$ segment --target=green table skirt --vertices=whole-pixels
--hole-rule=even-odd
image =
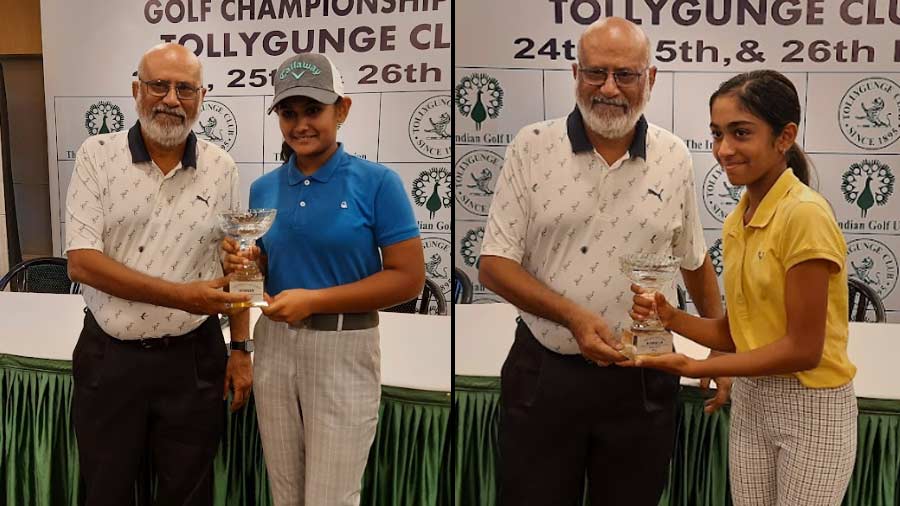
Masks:
[[[660,506],[723,506],[732,504],[729,490],[728,457],[729,406],[711,415],[703,413],[704,394],[697,388],[683,387],[680,394],[676,445],[669,473],[669,480],[660,502]],[[498,441],[497,423],[499,410],[500,382],[496,377],[456,376],[455,381],[454,407],[457,416],[455,502],[459,506],[492,506],[496,504],[498,482],[496,469]],[[900,506],[900,401],[859,398],[858,447],[855,467],[843,506]]]
[[[0,355],[0,504],[28,506],[76,506],[82,503],[77,448],[70,415],[72,392],[71,362]],[[363,479],[362,505],[450,506],[451,481],[449,424],[450,416],[450,395],[445,392],[424,391],[384,386],[376,435]],[[214,463],[215,505],[272,505],[252,396],[247,407],[231,414],[223,402],[226,430]]]

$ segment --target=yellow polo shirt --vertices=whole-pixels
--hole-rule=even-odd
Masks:
[[[847,356],[848,324],[848,290],[846,266],[846,244],[829,205],[823,197],[805,185],[788,169],[779,178],[766,195],[749,223],[744,227],[742,218],[749,202],[746,192],[737,206],[727,218],[723,227],[724,284],[730,331],[738,352],[747,352],[779,340],[786,334],[787,322],[785,299],[786,272],[792,267],[810,259],[824,259],[832,262],[840,269],[829,276],[824,348],[821,361],[815,369],[793,373],[805,386],[812,388],[840,387],[853,379],[856,369]]]

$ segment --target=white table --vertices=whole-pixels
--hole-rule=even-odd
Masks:
[[[467,376],[500,376],[501,367],[512,344],[516,325],[515,319],[518,314],[516,308],[509,304],[468,304],[455,306],[455,374]],[[900,400],[900,372],[898,372],[897,359],[900,355],[900,324],[851,322],[848,352],[850,359],[858,369],[854,384],[857,397]],[[694,358],[705,358],[710,350],[676,334],[675,339],[676,350]],[[697,385],[697,380],[683,378],[682,384]]]
[[[381,312],[380,320],[382,384],[421,390],[450,391],[451,380],[450,335],[450,316],[440,316]],[[37,358],[69,360],[83,324],[85,303],[80,295],[62,295],[0,292],[0,353]],[[255,309],[252,318],[254,322],[260,313]]]

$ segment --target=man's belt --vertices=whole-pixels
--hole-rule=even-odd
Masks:
[[[291,323],[291,327],[323,331],[352,330],[359,330],[373,328],[379,325],[379,316],[377,311],[362,313],[322,314],[314,314],[305,319],[298,322]]]
[[[90,326],[97,332],[104,335],[116,344],[147,349],[167,348],[189,342],[194,338],[200,335],[206,325],[211,325],[213,321],[217,323],[217,318],[213,317],[208,318],[199,326],[193,330],[182,335],[173,336],[169,335],[136,339],[121,339],[106,333],[98,324],[92,312],[85,308],[84,311],[87,316],[85,324]]]

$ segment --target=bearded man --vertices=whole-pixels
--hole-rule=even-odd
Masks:
[[[501,372],[500,453],[500,502],[504,505],[550,506],[580,504],[587,478],[591,505],[656,506],[663,489],[674,441],[678,377],[647,369],[617,367],[613,364],[624,359],[619,333],[630,325],[628,311],[632,303],[629,281],[619,271],[619,257],[635,251],[679,256],[683,279],[701,315],[721,316],[721,305],[716,277],[708,256],[698,212],[690,153],[681,139],[645,120],[643,113],[655,81],[656,68],[650,65],[650,41],[637,26],[621,18],[607,18],[590,25],[579,38],[577,63],[572,65],[577,107],[566,117],[523,127],[509,147],[490,211],[480,258],[480,281],[520,309],[515,339]],[[724,401],[726,392],[720,387],[720,397],[712,401],[713,407]],[[672,286],[666,296],[675,301]]]
[[[66,248],[70,278],[81,283],[86,304],[84,325],[73,354],[74,393],[72,411],[86,493],[86,506],[133,504],[134,482],[144,456],[149,454],[158,473],[157,504],[212,505],[212,461],[223,431],[223,395],[234,388],[233,410],[244,404],[251,384],[251,364],[247,352],[227,354],[217,315],[247,297],[222,291],[229,281],[223,276],[219,248],[222,239],[216,213],[239,209],[238,171],[231,157],[217,146],[197,139],[192,131],[204,96],[201,64],[190,50],[173,43],[150,48],[142,57],[132,89],[139,120],[129,131],[93,136],[80,146],[66,201]],[[245,341],[249,332],[248,312],[232,315],[232,341]]]

